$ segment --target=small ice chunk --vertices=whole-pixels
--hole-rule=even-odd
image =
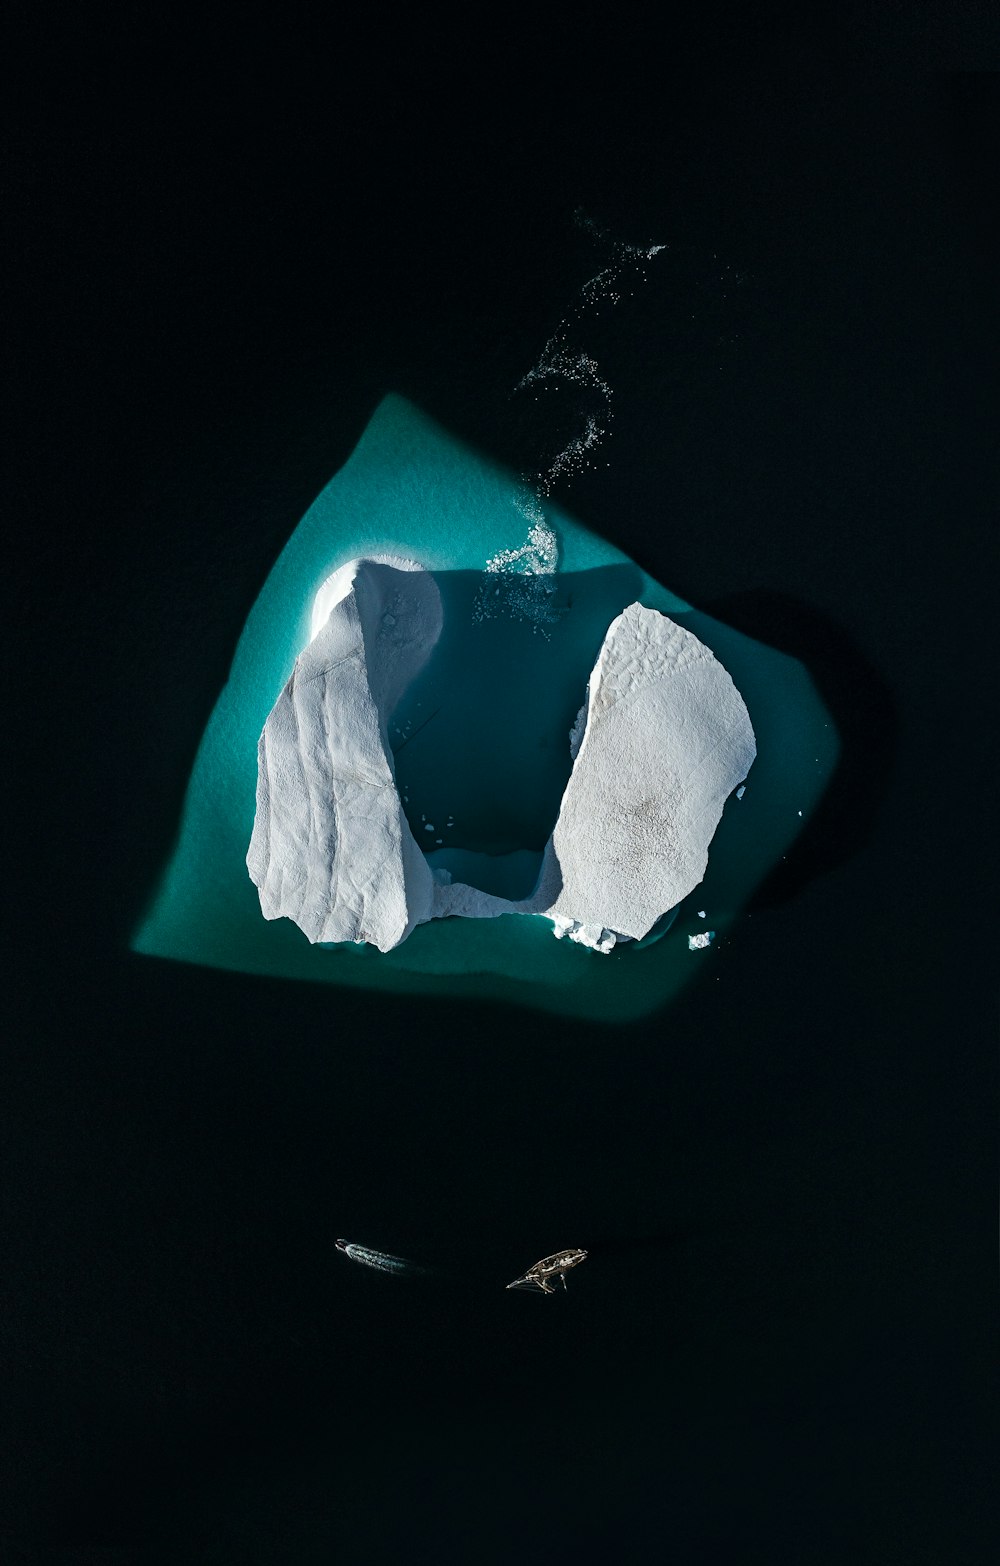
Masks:
[[[424,827],[425,832],[433,832],[435,829],[433,823],[427,823]]]
[[[312,640],[299,656],[259,739],[256,814],[246,863],[266,919],[294,919],[311,943],[367,942],[384,952],[393,949],[432,914],[434,885],[430,869],[413,839],[402,811],[387,740],[389,718],[438,641],[443,622],[439,590],[430,574],[414,563],[382,559],[353,562],[333,573],[314,603]],[[390,637],[376,635],[383,613],[392,612],[397,622]]]
[[[601,926],[573,921],[573,926],[569,932],[569,939],[576,943],[605,954],[613,948],[616,938],[614,933]]]
[[[587,925],[566,916],[549,914],[553,924],[553,932],[558,940],[568,936],[571,941],[606,955],[613,949],[619,937],[617,933],[604,927],[595,925]]]
[[[745,783],[736,790],[736,798],[740,800],[743,798],[745,791]]]
[[[688,937],[688,944],[689,950],[704,949],[708,948],[715,937],[715,931],[705,931]]]

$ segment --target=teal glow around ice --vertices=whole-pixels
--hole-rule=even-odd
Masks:
[[[561,546],[552,602],[560,613],[548,637],[508,617],[475,622],[471,609],[487,558],[521,543],[526,529],[513,476],[456,441],[406,401],[391,395],[380,404],[351,457],[310,507],[267,578],[239,640],[228,681],[206,727],[189,782],[177,844],[132,945],[136,952],[242,972],[414,994],[490,997],[596,1020],[624,1020],[647,1014],[718,957],[718,950],[689,952],[687,935],[707,927],[724,934],[752,890],[790,845],[822,793],[836,759],[837,743],[829,716],[802,665],[692,610],[617,550],[552,505],[546,509]],[[312,946],[290,920],[265,921],[245,862],[254,820],[258,736],[310,633],[310,613],[317,590],[336,567],[357,556],[388,553],[415,559],[438,575],[447,617],[441,643],[389,725],[407,812],[422,847],[458,867],[463,854],[519,855],[496,868],[499,890],[532,878],[534,857],[552,828],[570,763],[567,736],[603,635],[613,617],[635,599],[678,620],[717,653],[745,699],[757,737],[758,753],[743,800],[730,799],[711,848],[707,876],[659,936],[600,955],[554,937],[547,919],[512,915],[493,920],[446,919],[418,927],[402,945],[386,955],[368,946]]]

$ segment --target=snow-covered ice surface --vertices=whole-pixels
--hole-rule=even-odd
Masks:
[[[387,725],[401,694],[426,661],[442,627],[440,596],[432,576],[411,562],[385,559],[350,562],[325,584],[317,598],[312,637],[266,722],[259,744],[257,810],[247,863],[266,918],[291,917],[314,943],[354,941],[392,950],[421,922],[451,916],[480,919],[515,913],[546,916],[558,936],[606,953],[620,940],[638,940],[701,881],[726,798],[749,772],[757,750],[747,708],[726,670],[698,638],[663,614],[633,602],[609,626],[569,740],[573,767],[533,893],[519,901],[492,894],[431,870],[410,830],[396,786]]]
[[[386,727],[389,714],[437,641],[442,623],[440,596],[432,575],[412,563],[390,557],[345,565],[326,582],[316,599],[327,618],[317,627],[270,714],[259,741],[256,814],[246,865],[259,891],[265,918],[291,917],[312,942],[368,942],[387,952],[400,943],[417,924],[430,916],[432,877],[427,861],[415,843],[396,788]]]
[[[704,878],[709,848],[729,793],[746,777],[757,751],[748,711],[728,673],[704,644],[668,617],[634,602],[611,623],[590,681],[586,726],[553,835],[552,848],[562,884],[548,912],[577,921],[595,937],[584,936],[585,944],[599,946],[604,931],[638,940]]]

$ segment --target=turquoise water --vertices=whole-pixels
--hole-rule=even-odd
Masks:
[[[584,571],[559,573],[548,582],[551,623],[543,627],[511,615],[476,621],[474,608],[483,580],[482,572],[442,572],[435,575],[442,594],[445,627],[427,665],[405,694],[389,725],[398,782],[412,831],[423,848],[443,837],[446,846],[497,856],[532,848],[540,853],[553,829],[572,765],[568,739],[611,617],[643,592],[643,574],[632,565],[609,565]]]
[[[406,993],[478,995],[605,1021],[638,1017],[662,1004],[719,952],[689,952],[687,934],[708,927],[721,934],[730,927],[753,889],[790,845],[819,799],[837,758],[834,725],[802,665],[694,611],[615,548],[551,505],[546,516],[560,538],[559,572],[547,582],[553,613],[545,627],[507,615],[478,620],[473,609],[486,559],[523,541],[516,477],[463,446],[401,397],[382,401],[347,463],[318,496],[286,545],[253,606],[194,763],[175,847],[131,946],[139,953],[245,972]],[[730,799],[710,851],[707,877],[654,939],[601,956],[553,937],[549,921],[517,915],[494,920],[441,920],[417,928],[403,945],[386,955],[366,946],[313,947],[289,920],[265,921],[244,862],[254,820],[257,737],[308,636],[312,598],[330,572],[353,557],[375,553],[403,554],[434,570],[445,604],[445,631],[427,666],[405,695],[389,726],[400,788],[416,840],[446,865],[467,868],[474,885],[520,895],[537,870],[537,855],[552,829],[570,767],[568,735],[604,633],[612,617],[634,599],[671,615],[716,652],[744,696],[757,734],[758,754],[743,800]]]

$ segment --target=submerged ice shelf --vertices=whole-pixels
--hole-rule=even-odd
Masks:
[[[384,556],[349,562],[333,574],[316,597],[311,638],[268,717],[259,741],[256,813],[247,862],[266,919],[291,918],[313,943],[368,943],[388,953],[419,925],[447,916],[489,920],[505,914],[541,915],[551,921],[556,935],[606,954],[620,941],[639,941],[704,878],[709,848],[728,795],[745,779],[757,752],[747,708],[727,672],[699,638],[659,611],[632,602],[608,625],[576,723],[565,741],[573,762],[553,831],[543,849],[536,884],[528,896],[513,899],[460,881],[447,866],[448,853],[425,852],[410,828],[399,791],[388,729],[401,696],[426,663],[442,632],[442,599],[433,575],[413,562]]]

